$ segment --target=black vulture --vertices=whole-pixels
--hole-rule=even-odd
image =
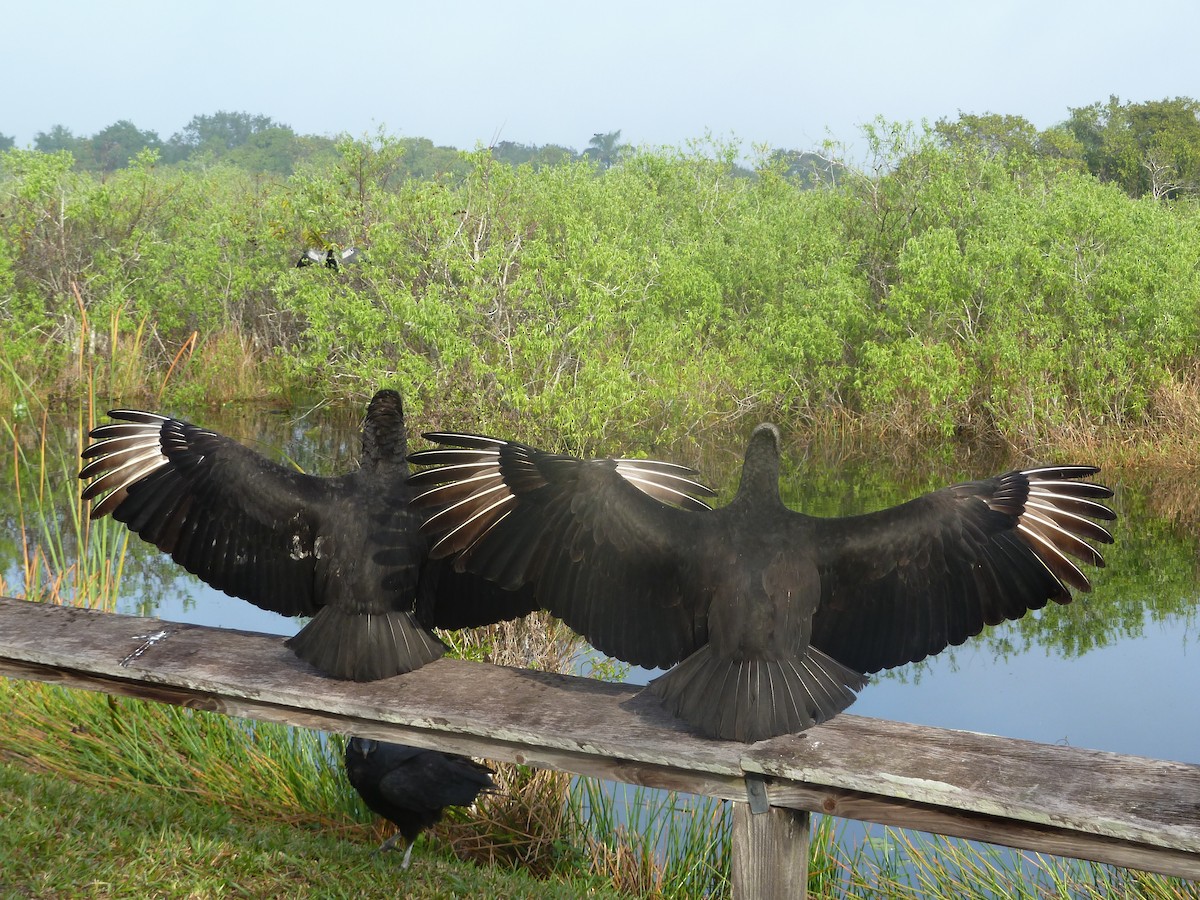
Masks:
[[[380,390],[370,402],[363,425],[360,468],[338,477],[316,477],[276,463],[227,437],[175,418],[137,410],[113,410],[108,415],[119,422],[94,428],[80,478],[95,478],[82,492],[92,502],[91,518],[111,515],[213,587],[284,615],[313,617],[287,644],[297,655],[335,678],[369,681],[411,671],[443,655],[446,646],[428,629],[472,627],[521,616],[535,609],[530,592],[511,592],[427,558],[428,542],[418,527],[422,513],[411,507],[402,399],[395,390]]]
[[[599,651],[644,667],[672,668],[647,687],[670,711],[711,737],[749,742],[809,728],[851,705],[869,673],[923,659],[980,632],[983,626],[1019,617],[1052,601],[1069,603],[1072,589],[1090,591],[1089,581],[1069,557],[1100,567],[1104,559],[1085,539],[1110,544],[1110,533],[1089,519],[1112,520],[1116,515],[1099,501],[1113,495],[1107,487],[1079,480],[1099,472],[1089,465],[1029,469],[947,487],[889,509],[843,518],[815,518],[786,508],[779,494],[779,431],[764,423],[750,437],[737,494],[728,505],[712,511],[671,508],[631,489],[615,474],[612,460],[581,460],[494,438],[445,432],[425,435],[446,447],[412,454],[412,462],[437,466],[413,475],[417,504],[431,508],[425,527],[436,538],[431,557],[454,557],[456,569],[481,575],[510,590],[533,585],[536,602],[588,639]]]
[[[446,806],[470,806],[479,793],[494,791],[496,787],[490,776],[495,773],[490,768],[467,757],[404,745],[356,737],[350,737],[345,749],[345,767],[349,781],[372,811],[392,822],[399,830],[378,848],[376,852],[390,850],[401,836],[409,843],[401,867],[408,868],[415,838],[425,829],[438,822]]]
[[[306,249],[295,265],[299,268],[320,264],[327,268],[337,271],[340,264],[348,263],[357,259],[359,255],[358,248],[350,247],[339,252],[331,248],[324,251],[313,248]]]

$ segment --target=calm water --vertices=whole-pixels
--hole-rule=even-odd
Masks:
[[[1054,607],[994,629],[929,661],[876,676],[849,713],[1200,764],[1200,721],[1195,696],[1200,677],[1197,605],[1200,583],[1197,555],[1200,502],[1193,472],[1163,470],[1109,471],[1101,479],[1116,489],[1116,545],[1105,550],[1109,568],[1094,574],[1095,590],[1067,607]],[[785,499],[794,508],[821,515],[851,514],[893,504],[950,482],[989,475],[1021,463],[1000,459],[945,459],[916,464],[845,454],[807,455],[785,435]],[[211,590],[135,537],[117,611],[217,626],[292,635],[297,623]],[[315,475],[340,473],[352,464],[358,449],[357,410],[323,410],[295,414],[242,411],[232,413],[188,412],[186,418],[248,441],[278,458],[281,452]],[[745,433],[721,438],[704,448],[605,448],[606,452],[653,455],[698,466],[727,501],[735,488]],[[46,484],[64,497],[77,490],[74,422],[51,424]],[[0,495],[0,514],[7,524],[0,537],[0,563],[9,593],[21,597],[19,519],[13,490]],[[37,470],[38,422],[24,422],[19,431],[28,454],[25,483]],[[3,472],[4,484],[13,484],[11,451]],[[424,445],[415,426],[409,425],[414,450]],[[648,673],[634,669],[629,680],[644,681]]]

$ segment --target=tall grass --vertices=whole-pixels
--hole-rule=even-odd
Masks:
[[[25,393],[20,416],[0,417],[0,421],[11,448],[12,481],[20,554],[17,567],[23,594],[30,599],[63,604],[111,609],[118,593],[129,536],[127,531],[112,520],[91,521],[79,493],[77,475],[85,434],[91,423],[91,403],[78,405],[74,425],[64,431],[52,429],[48,410],[30,393]]]
[[[696,897],[725,895],[729,889],[731,816],[725,801],[585,778],[576,779],[568,798],[568,808],[575,835],[584,849],[590,872],[610,879],[617,888],[636,896]]]
[[[895,828],[882,828],[879,835],[848,849],[845,841],[835,843],[840,875],[836,880],[836,892],[818,895],[863,898],[883,897],[916,900],[927,898],[1004,898],[1014,900],[1041,900],[1045,898],[1071,898],[1075,900],[1109,900],[1131,898],[1150,900],[1178,900],[1200,896],[1200,886],[1193,882],[1127,869]]]
[[[0,733],[0,753],[12,760],[19,760],[25,768],[57,778],[127,789],[166,788],[221,803],[245,817],[309,823],[344,829],[356,818],[366,822],[341,774],[336,752],[341,746],[310,730],[235,719],[219,714],[46,685],[6,680],[0,683],[0,706],[4,711],[5,728]]]

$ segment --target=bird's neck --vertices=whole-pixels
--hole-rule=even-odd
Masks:
[[[362,459],[364,464],[371,463],[377,465],[406,465],[407,449],[407,442],[402,413],[391,409],[373,410],[368,413],[363,426]]]
[[[752,503],[757,504],[771,503],[783,505],[779,492],[780,460],[777,431],[772,425],[761,425],[753,433],[747,448],[738,490],[732,504]]]

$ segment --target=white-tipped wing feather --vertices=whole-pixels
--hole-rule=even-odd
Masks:
[[[513,510],[516,494],[527,494],[549,484],[539,467],[571,467],[581,461],[569,456],[544,453],[517,443],[477,435],[439,432],[425,434],[426,438],[451,446],[415,453],[409,458],[416,464],[435,467],[413,475],[410,482],[419,489],[414,501],[432,511],[424,530],[437,537],[432,552],[435,557],[461,551],[475,544]],[[599,461],[612,467],[621,478],[647,496],[667,505],[690,510],[711,510],[700,497],[713,497],[716,492],[697,480],[697,473],[688,467],[663,461],[624,458]],[[443,530],[443,522],[455,523]]]

